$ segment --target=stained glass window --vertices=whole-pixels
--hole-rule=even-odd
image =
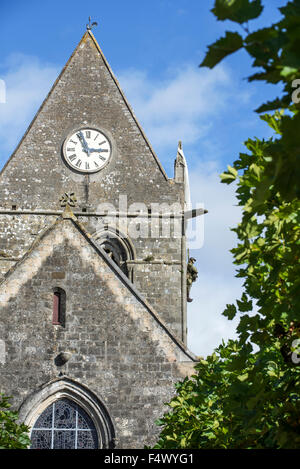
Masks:
[[[98,448],[98,441],[96,429],[92,420],[84,410],[74,402],[65,398],[56,401],[49,406],[38,418],[33,428],[31,435],[31,449],[94,449]]]

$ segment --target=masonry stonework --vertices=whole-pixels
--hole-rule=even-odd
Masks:
[[[0,361],[0,390],[14,397],[14,405],[31,426],[49,397],[57,398],[65,392],[79,401],[86,398],[86,411],[97,414],[96,399],[109,421],[102,446],[115,446],[119,448],[139,448],[154,442],[157,429],[153,421],[165,411],[164,404],[174,393],[174,383],[192,371],[196,359],[186,348],[186,249],[184,229],[184,176],[177,174],[174,180],[168,178],[138,122],[92,33],[87,30],[0,176],[0,338],[4,355]],[[91,174],[83,174],[70,168],[62,156],[62,145],[69,132],[87,125],[98,128],[110,139],[113,153],[109,162],[101,171]],[[52,325],[53,294],[56,288],[62,289],[67,297],[64,325]],[[77,201],[72,210],[62,207],[61,196],[75,192]],[[132,230],[120,230],[125,221],[132,224]],[[99,416],[99,429],[105,426],[105,417]],[[157,204],[164,204],[159,212],[153,217]],[[61,365],[59,358],[60,354],[69,358]],[[119,206],[125,195],[127,206]]]

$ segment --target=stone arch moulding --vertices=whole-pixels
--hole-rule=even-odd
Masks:
[[[115,447],[115,433],[113,423],[108,412],[103,404],[96,396],[96,395],[80,384],[67,378],[62,378],[51,382],[45,385],[36,392],[27,398],[21,406],[19,410],[19,419],[32,429],[36,421],[45,409],[55,401],[59,399],[66,398],[73,401],[86,411],[93,421],[96,428],[98,439],[100,449],[110,449]]]
[[[130,263],[128,265],[126,261],[131,261],[136,259],[136,252],[133,244],[130,238],[118,230],[106,224],[101,230],[99,230],[93,234],[93,238],[97,244],[97,245],[101,247],[108,253],[110,252],[112,258],[131,281],[133,284],[134,280],[134,276],[133,267]]]

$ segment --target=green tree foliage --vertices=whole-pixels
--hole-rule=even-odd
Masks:
[[[18,413],[10,410],[11,405],[9,402],[9,398],[0,393],[0,449],[26,449],[30,444],[30,440],[28,436],[28,427],[23,424],[17,424],[18,417]]]
[[[242,297],[233,304],[228,305],[222,314],[230,320],[239,315],[238,338],[221,344],[211,356],[196,365],[194,375],[177,384],[176,396],[167,404],[171,410],[156,423],[163,427],[156,448],[300,448],[300,368],[299,345],[300,331],[299,294],[300,290],[299,245],[300,220],[299,207],[300,106],[295,85],[300,86],[300,0],[291,1],[281,8],[282,18],[277,24],[249,33],[248,21],[259,16],[263,8],[259,0],[216,0],[213,12],[219,21],[230,20],[239,24],[243,33],[230,32],[210,46],[201,66],[213,67],[229,54],[239,49],[245,49],[253,60],[253,67],[259,67],[258,72],[248,77],[249,81],[259,80],[283,85],[283,95],[259,107],[260,118],[273,129],[274,136],[267,140],[249,139],[245,144],[247,150],[221,176],[221,183],[230,184],[235,181],[238,204],[243,207],[242,220],[235,229],[239,244],[232,250],[235,264],[239,266],[236,275],[244,280]]]

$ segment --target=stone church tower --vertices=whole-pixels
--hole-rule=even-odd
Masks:
[[[175,163],[175,179],[168,178],[127,101],[91,31],[87,30],[36,115],[15,151],[0,174],[0,391],[14,397],[14,407],[20,411],[20,418],[31,427],[32,448],[142,448],[153,443],[158,432],[154,421],[166,411],[164,404],[174,394],[174,384],[192,371],[196,358],[186,347],[186,252],[185,229],[187,218],[196,215],[187,205],[186,163],[180,145]]]

